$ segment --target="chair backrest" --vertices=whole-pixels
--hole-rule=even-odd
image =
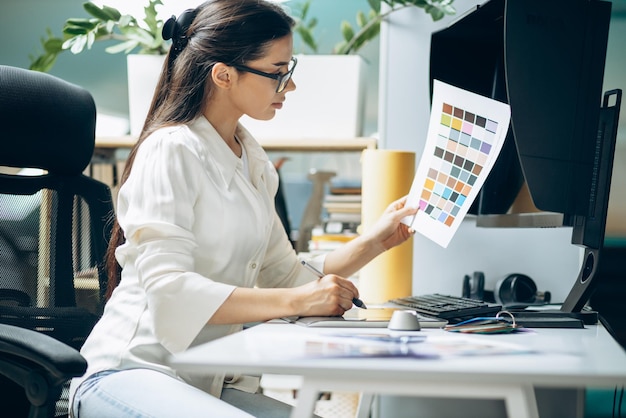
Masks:
[[[106,287],[105,254],[113,220],[113,205],[109,187],[83,174],[91,160],[95,142],[96,108],[91,94],[82,88],[48,74],[0,65],[0,193],[0,322],[42,331],[78,349],[102,312]]]

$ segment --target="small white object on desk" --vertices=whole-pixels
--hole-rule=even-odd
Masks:
[[[420,331],[421,327],[420,322],[415,312],[407,310],[396,310],[392,315],[392,316],[387,327],[389,330],[396,331]]]

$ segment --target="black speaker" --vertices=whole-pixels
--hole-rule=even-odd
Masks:
[[[479,300],[484,300],[484,273],[479,271],[473,273],[472,278],[468,275],[464,275],[463,288],[462,293],[463,297]]]

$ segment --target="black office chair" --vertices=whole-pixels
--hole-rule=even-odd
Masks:
[[[67,406],[58,403],[62,389],[71,377],[82,375],[86,368],[86,362],[77,351],[102,313],[106,288],[105,254],[114,215],[110,187],[83,174],[90,162],[94,150],[96,111],[92,96],[84,89],[47,74],[0,65],[0,325],[0,357],[0,416],[26,416],[20,404],[31,411],[29,416],[54,416],[56,407],[67,415]]]

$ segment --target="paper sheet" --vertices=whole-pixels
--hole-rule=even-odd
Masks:
[[[532,345],[502,340],[493,336],[487,338],[483,335],[473,335],[444,332],[406,332],[396,333],[383,330],[343,330],[335,329],[328,332],[313,331],[303,328],[305,332],[290,332],[278,331],[283,326],[277,326],[277,331],[265,330],[261,333],[248,333],[245,340],[248,359],[252,361],[261,361],[265,362],[274,360],[297,359],[343,358],[350,357],[364,358],[371,357],[403,357],[427,359],[451,359],[463,357],[533,354],[538,352]],[[558,353],[569,356],[572,353]]]
[[[421,208],[415,217],[404,218],[403,222],[446,249],[451,240],[476,197],[495,162],[502,148],[510,124],[510,109],[509,105],[463,90],[435,80],[430,121],[426,145],[411,187],[407,204]]]

